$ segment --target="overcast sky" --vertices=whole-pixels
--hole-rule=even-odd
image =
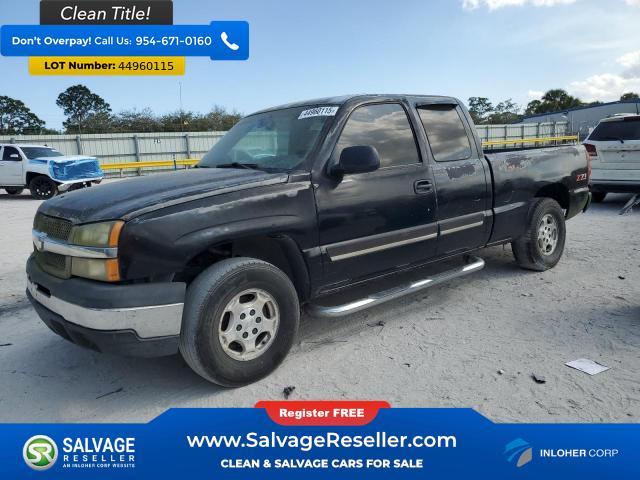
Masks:
[[[57,95],[69,86],[81,82],[106,99],[115,112],[125,109],[151,107],[157,114],[177,110],[179,85],[182,81],[184,109],[207,111],[215,104],[247,113],[269,106],[296,100],[348,93],[414,93],[454,95],[465,100],[471,96],[486,96],[495,102],[511,97],[522,106],[549,88],[561,87],[585,100],[616,100],[624,91],[640,91],[640,0],[251,0],[215,1],[181,0],[174,2],[174,23],[203,24],[213,20],[249,20],[251,31],[251,59],[246,62],[215,62],[202,58],[188,58],[185,77],[32,77],[27,73],[27,58],[1,58],[0,93],[22,100],[52,128],[60,128],[65,117],[55,103]],[[0,19],[2,24],[37,24],[40,18],[38,0],[0,0]]]

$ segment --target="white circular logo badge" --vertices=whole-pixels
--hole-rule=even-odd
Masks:
[[[52,467],[56,462],[58,455],[58,449],[54,440],[48,436],[42,435],[37,435],[28,439],[25,443],[23,449],[23,459],[28,466],[35,470],[46,470]]]

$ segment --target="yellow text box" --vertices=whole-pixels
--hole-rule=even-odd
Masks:
[[[105,75],[109,76],[120,75],[150,76],[165,75],[184,75],[186,67],[185,57],[113,57],[104,56],[100,57],[29,57],[29,74],[34,75]]]

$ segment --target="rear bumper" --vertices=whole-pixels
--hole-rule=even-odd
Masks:
[[[570,192],[570,198],[569,207],[566,213],[566,219],[572,218],[578,214],[586,211],[589,207],[591,199],[591,195],[587,187],[581,187]]]
[[[185,290],[185,283],[165,283],[130,285],[113,285],[75,278],[60,279],[43,272],[31,257],[27,265],[28,282],[27,295],[42,320],[53,331],[64,338],[79,345],[103,352],[146,357],[169,355],[177,353]]]
[[[618,193],[640,193],[640,181],[634,180],[627,181],[625,180],[616,181],[610,180],[602,180],[592,179],[590,182],[590,187],[592,192],[600,192],[607,193],[605,192]]]

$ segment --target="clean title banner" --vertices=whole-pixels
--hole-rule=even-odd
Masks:
[[[173,24],[173,2],[168,0],[47,0],[41,0],[40,5],[40,24],[47,24]]]
[[[205,56],[215,60],[247,60],[249,56],[249,24],[244,21],[214,21],[207,25],[93,25],[89,26],[25,25],[3,25],[0,32],[1,52],[3,56]]]

